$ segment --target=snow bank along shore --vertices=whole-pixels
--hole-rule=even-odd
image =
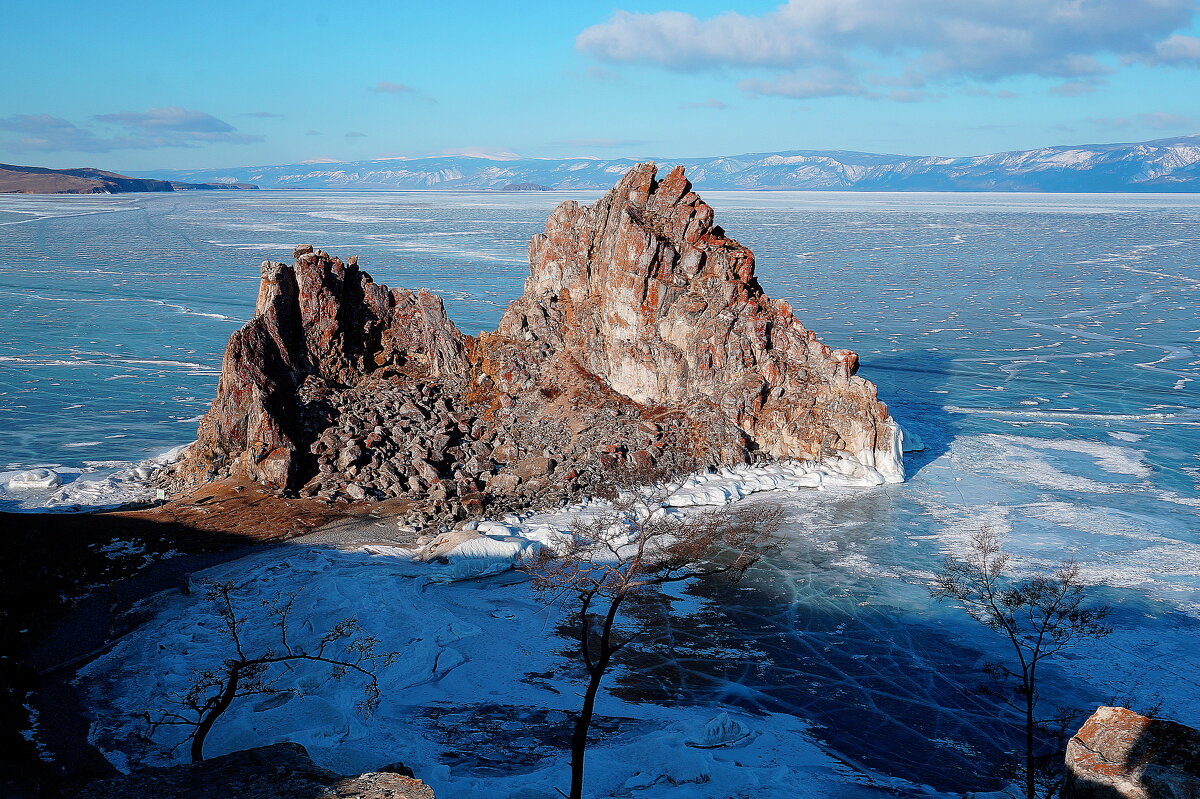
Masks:
[[[175,447],[138,463],[111,461],[88,462],[85,468],[43,467],[0,473],[0,498],[9,499],[18,504],[20,510],[59,511],[77,511],[110,509],[133,503],[148,502],[156,497],[147,482],[156,471],[179,460],[190,444]]]
[[[567,608],[542,606],[531,594],[525,577],[508,573],[521,555],[557,542],[575,519],[605,512],[601,502],[585,502],[549,512],[508,515],[500,519],[470,523],[414,549],[386,542],[387,534],[330,545],[290,546],[260,553],[193,575],[191,596],[159,596],[153,619],[79,674],[93,714],[91,739],[119,769],[129,769],[139,727],[133,715],[186,688],[195,671],[219,664],[229,644],[203,599],[202,583],[220,580],[237,584],[236,599],[251,620],[246,629],[269,643],[272,633],[262,602],[296,593],[295,618],[305,620],[296,635],[322,630],[353,613],[384,650],[402,654],[379,674],[384,700],[373,717],[364,719],[356,710],[360,687],[351,679],[332,681],[326,669],[300,664],[283,678],[295,694],[239,701],[217,725],[207,742],[210,756],[284,739],[303,743],[318,763],[337,769],[365,769],[402,758],[444,798],[476,796],[550,798],[563,777],[565,730],[576,707],[571,660],[560,653],[566,642],[555,633]],[[818,789],[826,796],[928,795],[922,787],[849,765],[821,750],[801,718],[700,706],[666,706],[625,700],[606,692],[598,707],[606,735],[588,760],[596,795],[651,797],[795,796]],[[728,504],[768,490],[873,488],[898,479],[856,459],[843,457],[820,465],[789,462],[726,469],[691,476],[657,513],[684,514],[693,508]],[[669,598],[678,613],[696,612],[703,603],[680,589]],[[177,762],[185,753],[148,753],[148,763]],[[462,762],[447,764],[446,748],[460,749]],[[169,747],[178,728],[168,728],[160,742]]]

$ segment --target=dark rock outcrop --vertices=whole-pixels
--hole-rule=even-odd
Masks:
[[[80,799],[246,799],[435,799],[433,791],[421,781],[399,773],[394,769],[347,777],[316,766],[302,745],[294,743],[282,743],[232,753],[194,764],[149,769],[91,783],[72,794]]]
[[[202,183],[187,183],[175,181],[169,182],[174,191],[206,191],[257,190],[259,186],[249,183],[232,183],[224,182]]]
[[[309,247],[296,249],[294,265],[265,262],[254,318],[230,337],[213,406],[200,423],[198,438],[178,472],[188,483],[230,473],[279,489],[298,489],[321,472],[322,439],[340,449],[333,463],[351,481],[373,431],[386,420],[391,431],[403,431],[402,417],[427,419],[431,410],[409,409],[411,399],[428,395],[431,385],[454,384],[467,372],[464,337],[447,318],[440,298],[423,291],[416,293],[375,284],[352,257],[348,263]]]
[[[606,196],[590,207],[564,202],[530,244],[530,274],[522,297],[509,306],[496,332],[466,337],[448,320],[439,297],[376,285],[358,266],[309,247],[297,249],[293,265],[265,262],[255,317],[230,339],[214,404],[199,426],[198,441],[169,478],[174,489],[226,475],[325,499],[422,498],[445,504],[454,516],[471,515],[487,504],[528,504],[534,500],[561,501],[586,486],[589,473],[613,461],[653,462],[668,448],[687,448],[701,463],[730,464],[767,459],[840,460],[876,483],[903,478],[899,433],[871,383],[855,375],[857,355],[827,348],[794,317],[788,303],[768,299],[754,277],[754,255],[713,224],[713,210],[694,193],[680,168],[658,181],[653,163],[632,168]]]
[[[1068,742],[1066,760],[1069,781],[1066,795],[1072,799],[1195,799],[1200,796],[1200,731],[1171,721],[1147,718],[1124,708],[1100,707]]]

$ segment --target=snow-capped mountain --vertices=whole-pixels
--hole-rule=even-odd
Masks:
[[[655,160],[661,165],[684,164],[693,183],[704,189],[739,189],[1092,192],[1200,192],[1200,134],[1139,143],[1059,146],[970,157],[901,156],[842,151],[792,151],[703,158],[603,159],[496,159],[473,155],[195,170],[159,170],[135,175],[196,183],[253,183],[265,188],[342,189],[499,190],[515,184],[536,184],[557,189],[606,189],[637,160]]]

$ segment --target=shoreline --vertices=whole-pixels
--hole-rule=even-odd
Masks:
[[[455,524],[457,534],[439,535],[422,542],[407,521],[412,503],[397,500],[329,506],[310,500],[281,498],[259,488],[219,481],[157,507],[103,511],[0,514],[26,526],[68,528],[87,542],[91,553],[101,541],[110,546],[129,539],[143,546],[142,556],[161,556],[91,589],[71,602],[44,633],[28,643],[20,663],[39,742],[52,757],[56,770],[52,780],[89,779],[112,774],[112,767],[88,740],[91,725],[74,682],[79,672],[141,626],[165,599],[188,590],[188,577],[200,571],[295,545],[395,552],[408,548],[425,559],[446,559],[460,577],[482,576],[507,567],[526,547],[543,545],[576,514],[587,513],[593,503],[575,503],[552,509],[534,509]],[[766,491],[826,490],[821,473],[783,462],[695,474],[669,505],[677,512],[692,506],[727,504]],[[850,480],[836,487],[869,488]],[[136,531],[138,524],[148,526],[153,533]]]

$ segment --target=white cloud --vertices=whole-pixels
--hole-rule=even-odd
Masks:
[[[1155,45],[1154,60],[1164,63],[1172,63],[1194,65],[1200,65],[1200,37],[1181,35],[1174,35]]]
[[[1098,76],[1111,71],[1102,59],[1136,58],[1183,62],[1200,58],[1200,39],[1172,34],[1188,26],[1196,13],[1195,0],[792,0],[761,16],[730,12],[706,19],[679,11],[648,13],[615,12],[609,20],[580,32],[575,45],[582,51],[609,62],[646,64],[684,71],[729,68],[780,70],[790,73],[775,79],[753,78],[743,81],[744,90],[755,93],[802,97],[866,94],[864,83],[920,88],[928,83],[965,78],[992,81],[1011,76],[1031,75],[1075,79]],[[881,64],[893,69],[894,75],[879,74]]]
[[[867,95],[868,91],[856,77],[844,71],[822,68],[818,68],[801,73],[794,73],[767,80],[759,79],[749,79],[740,81],[738,85],[741,90],[754,94],[805,99],[840,96]]]
[[[144,147],[167,146],[191,146],[199,142],[245,143],[263,141],[262,136],[239,133],[231,124],[206,113],[174,106],[152,109],[142,112],[122,112],[94,116],[94,120],[123,127]]]
[[[1064,97],[1074,97],[1094,93],[1100,84],[1095,80],[1083,80],[1079,81],[1069,81],[1050,87],[1049,92],[1057,96]]]
[[[715,98],[709,98],[703,101],[685,103],[680,107],[684,109],[700,109],[723,110],[727,110],[731,107],[727,103]]]

